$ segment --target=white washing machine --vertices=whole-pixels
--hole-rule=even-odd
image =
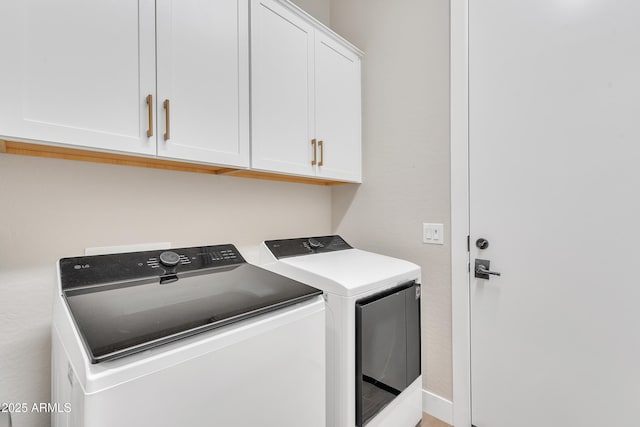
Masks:
[[[263,426],[274,427],[325,426],[325,304],[321,291],[247,263],[232,244],[212,246],[61,259],[58,266],[59,280],[53,310],[52,351],[52,401],[58,410],[51,417],[53,427],[90,427]]]
[[[421,271],[418,266],[407,261],[352,248],[339,236],[317,237],[265,241],[261,247],[260,262],[262,267],[322,290],[327,302],[327,427],[414,427],[420,422],[422,414],[420,350],[420,287]]]

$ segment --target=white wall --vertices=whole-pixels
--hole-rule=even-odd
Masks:
[[[330,0],[293,0],[291,1],[304,10],[312,16],[317,19],[324,24],[328,26],[330,23],[330,5],[331,7]]]
[[[363,185],[333,189],[333,226],[336,231],[357,247],[407,259],[421,265],[423,272],[423,316],[422,327],[424,388],[447,399],[452,397],[451,340],[450,221],[449,146],[449,0],[333,0],[331,4],[331,24],[333,29],[365,51],[363,62]],[[442,246],[424,245],[421,241],[421,222],[444,222],[446,243]]]
[[[50,368],[49,364],[51,308],[55,277],[55,263],[60,257],[82,255],[85,247],[169,241],[176,247],[202,244],[235,243],[242,249],[256,246],[264,239],[308,235],[323,235],[331,232],[331,190],[325,187],[110,165],[0,154],[0,345],[0,402],[48,402],[50,395]],[[44,427],[50,425],[47,414],[15,414],[14,427]]]

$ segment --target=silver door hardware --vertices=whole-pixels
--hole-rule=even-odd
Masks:
[[[488,240],[483,238],[480,238],[476,240],[476,246],[480,249],[487,249],[489,246],[489,242]]]
[[[475,259],[475,277],[483,279],[489,279],[490,275],[501,276],[501,273],[493,271],[490,271],[490,260]]]

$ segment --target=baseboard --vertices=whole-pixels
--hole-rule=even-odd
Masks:
[[[453,403],[446,399],[433,393],[423,389],[422,392],[422,407],[424,412],[448,424],[453,425]]]

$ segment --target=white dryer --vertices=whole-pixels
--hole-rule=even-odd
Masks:
[[[265,241],[261,248],[260,262],[262,267],[322,290],[327,303],[327,427],[333,427],[414,427],[420,422],[422,414],[420,350],[420,267],[407,261],[352,248],[339,236],[316,237]]]
[[[60,259],[58,288],[54,299],[52,339],[52,401],[62,410],[51,415],[53,427],[84,427],[267,426],[272,427],[325,426],[325,305],[321,291],[247,263],[233,245],[209,246]]]

